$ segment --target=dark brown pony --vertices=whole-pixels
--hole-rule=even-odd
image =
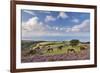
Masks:
[[[60,46],[59,45],[58,50],[62,50],[63,46]]]
[[[53,48],[52,48],[49,46],[48,45],[49,49],[48,47],[47,52],[53,52]]]
[[[76,53],[74,49],[68,49],[67,52],[70,53]]]
[[[81,45],[80,50],[86,50],[87,47],[82,46]]]

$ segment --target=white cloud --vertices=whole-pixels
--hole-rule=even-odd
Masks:
[[[57,18],[61,18],[64,19],[68,18],[68,15],[64,12],[60,12],[58,16],[57,17]]]
[[[71,28],[67,28],[66,27],[65,32],[71,32]]]
[[[61,31],[65,29],[64,28],[60,28]]]
[[[72,22],[78,23],[80,21],[77,19],[73,19]]]
[[[34,18],[30,18],[27,22],[23,22],[22,27],[22,34],[26,36],[29,35],[29,36],[34,35],[40,35],[44,33],[45,29],[45,27],[44,27],[42,22],[39,22],[39,21],[38,17],[32,17]]]
[[[80,32],[80,29],[74,28],[72,28],[71,31],[74,32]]]
[[[57,27],[55,27],[55,30],[59,30],[59,28]]]
[[[50,13],[52,12],[48,11],[42,11],[42,10],[38,12],[43,13],[51,14]]]
[[[46,24],[45,25],[41,22],[39,22],[39,18],[37,17],[33,17],[31,18],[27,21],[26,22],[22,22],[22,39],[25,38],[31,38],[35,36],[54,36],[57,35],[55,36],[60,35],[63,34],[58,32],[59,30],[59,28],[57,27],[52,27]]]
[[[87,18],[87,20],[84,20],[81,24],[77,25],[72,26],[74,27],[68,28],[66,30],[66,32],[80,32],[89,31],[90,29],[90,22]]]
[[[57,19],[52,16],[48,15],[47,15],[45,19],[45,22],[54,21]]]
[[[24,10],[24,12],[30,14],[31,15],[35,15],[35,13],[29,10]]]
[[[58,18],[60,18],[64,19],[68,18],[68,15],[64,12],[60,12],[58,16],[56,17],[50,16],[52,15],[47,15],[45,19],[45,22],[54,21]],[[50,13],[49,11],[48,13]]]
[[[84,31],[88,31],[85,29],[89,29],[90,25],[90,21],[88,20],[84,20],[80,25],[76,25],[72,28],[75,29],[80,29]]]

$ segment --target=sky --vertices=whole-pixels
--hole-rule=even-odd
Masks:
[[[21,20],[22,36],[22,40],[27,40],[42,41],[63,41],[68,40],[77,39],[81,41],[90,41],[90,13],[76,12],[69,12],[65,11],[67,12],[55,11],[49,11],[33,10],[28,10],[22,9],[21,12]]]

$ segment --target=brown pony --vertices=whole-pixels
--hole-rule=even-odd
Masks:
[[[48,45],[49,49],[48,47],[47,52],[53,52],[53,48],[52,48],[49,46]]]

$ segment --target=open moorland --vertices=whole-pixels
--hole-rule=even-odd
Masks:
[[[77,60],[86,60],[90,58],[90,42],[80,42],[79,40],[63,41],[30,41],[22,40],[21,47],[21,61],[22,63],[33,62],[41,62],[56,61],[62,61]]]

